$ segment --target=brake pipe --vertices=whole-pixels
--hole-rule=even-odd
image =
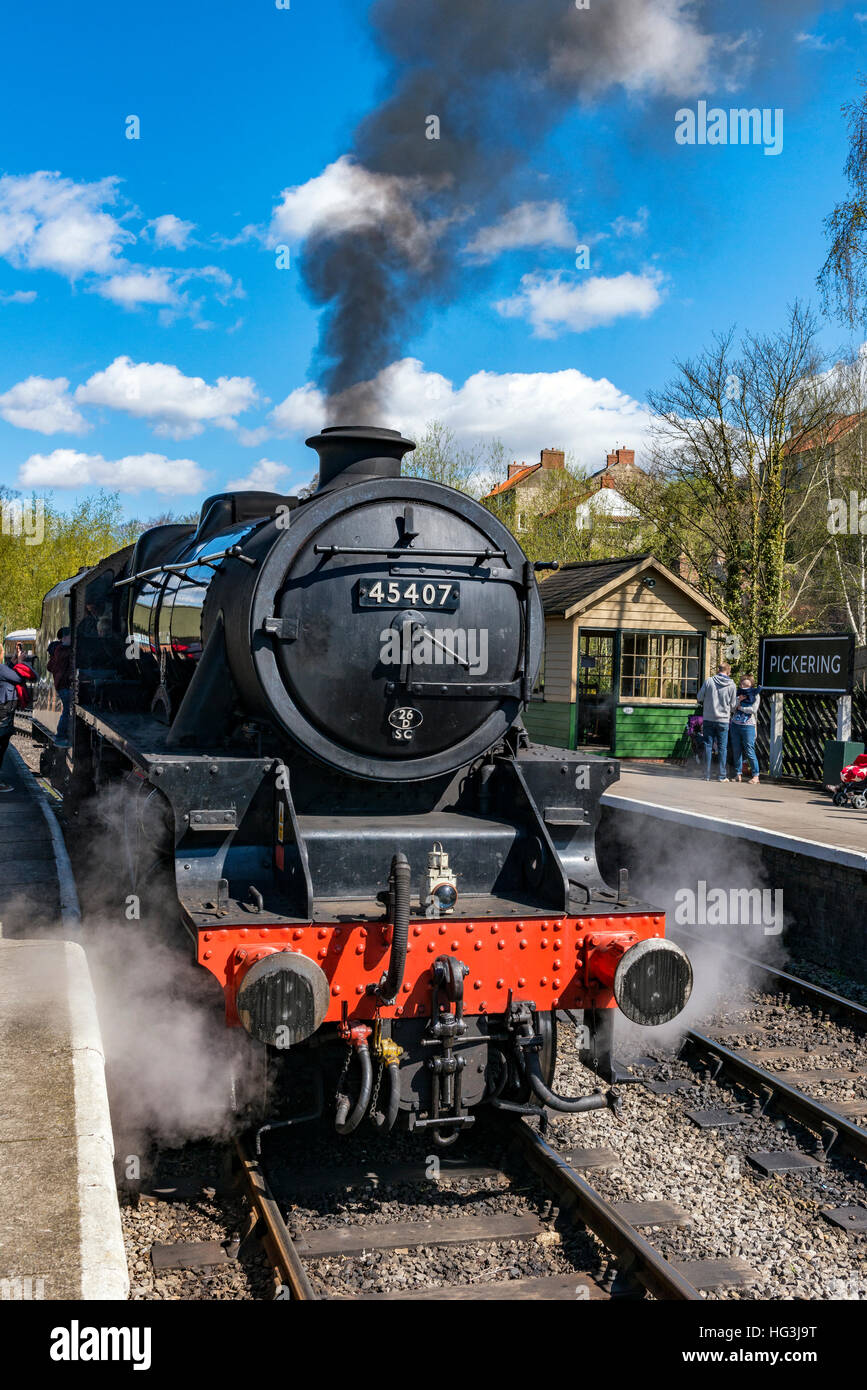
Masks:
[[[350,1029],[349,1046],[353,1048],[358,1059],[361,1075],[361,1083],[359,1093],[353,1108],[350,1096],[338,1091],[335,1121],[336,1132],[341,1135],[350,1134],[359,1126],[367,1110],[372,1094],[373,1068],[367,1041],[371,1030],[363,1024]]]

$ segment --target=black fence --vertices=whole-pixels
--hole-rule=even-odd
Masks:
[[[821,783],[823,779],[823,759],[825,742],[836,739],[837,697],[784,695],[782,776]],[[770,695],[763,695],[758,712],[756,746],[760,768],[764,772],[768,771],[770,751]],[[867,690],[859,687],[852,696],[852,739],[867,744]]]

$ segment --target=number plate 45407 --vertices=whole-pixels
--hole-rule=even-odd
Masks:
[[[383,579],[375,578],[360,578],[358,585],[358,603],[360,608],[396,608],[412,607],[417,609],[450,612],[458,609],[460,598],[460,586],[452,581],[416,579]]]

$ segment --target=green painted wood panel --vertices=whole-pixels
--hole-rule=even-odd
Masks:
[[[570,747],[570,731],[574,706],[570,703],[564,703],[549,701],[531,701],[524,715],[524,724],[531,739],[535,742],[563,748]]]
[[[615,757],[662,758],[681,756],[688,750],[689,744],[684,733],[687,718],[692,712],[692,707],[676,706],[656,706],[644,707],[633,704],[633,713],[627,716],[619,705],[615,713]]]

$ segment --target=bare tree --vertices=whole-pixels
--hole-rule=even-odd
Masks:
[[[850,196],[840,201],[823,224],[830,239],[830,249],[817,280],[825,307],[853,328],[867,320],[867,75],[862,74],[859,80],[863,90],[861,97],[844,105],[842,110],[848,121],[849,149],[845,170],[851,191]]]
[[[502,476],[505,452],[503,444],[494,438],[468,448],[457,445],[454,431],[440,421],[434,420],[428,423],[414,450],[405,456],[402,467],[403,476],[426,479],[447,485],[477,498]]]
[[[787,618],[791,585],[804,558],[793,555],[789,543],[795,522],[822,484],[821,459],[805,458],[801,443],[826,424],[833,410],[832,394],[823,385],[822,361],[815,345],[818,324],[812,312],[796,302],[780,332],[760,335],[748,334],[737,344],[734,329],[718,337],[696,358],[677,362],[678,377],[648,397],[655,418],[648,477],[624,486],[624,492],[655,527],[667,552],[686,552],[704,588],[723,603],[742,642],[744,658],[753,664],[760,633],[778,630]]]
[[[836,409],[834,416],[811,442],[822,479],[820,503],[805,521],[814,531],[813,549],[821,548],[821,564],[808,574],[799,597],[803,617],[849,627],[861,645],[867,644],[867,356],[861,351],[836,364],[828,377],[827,389],[833,391]]]

